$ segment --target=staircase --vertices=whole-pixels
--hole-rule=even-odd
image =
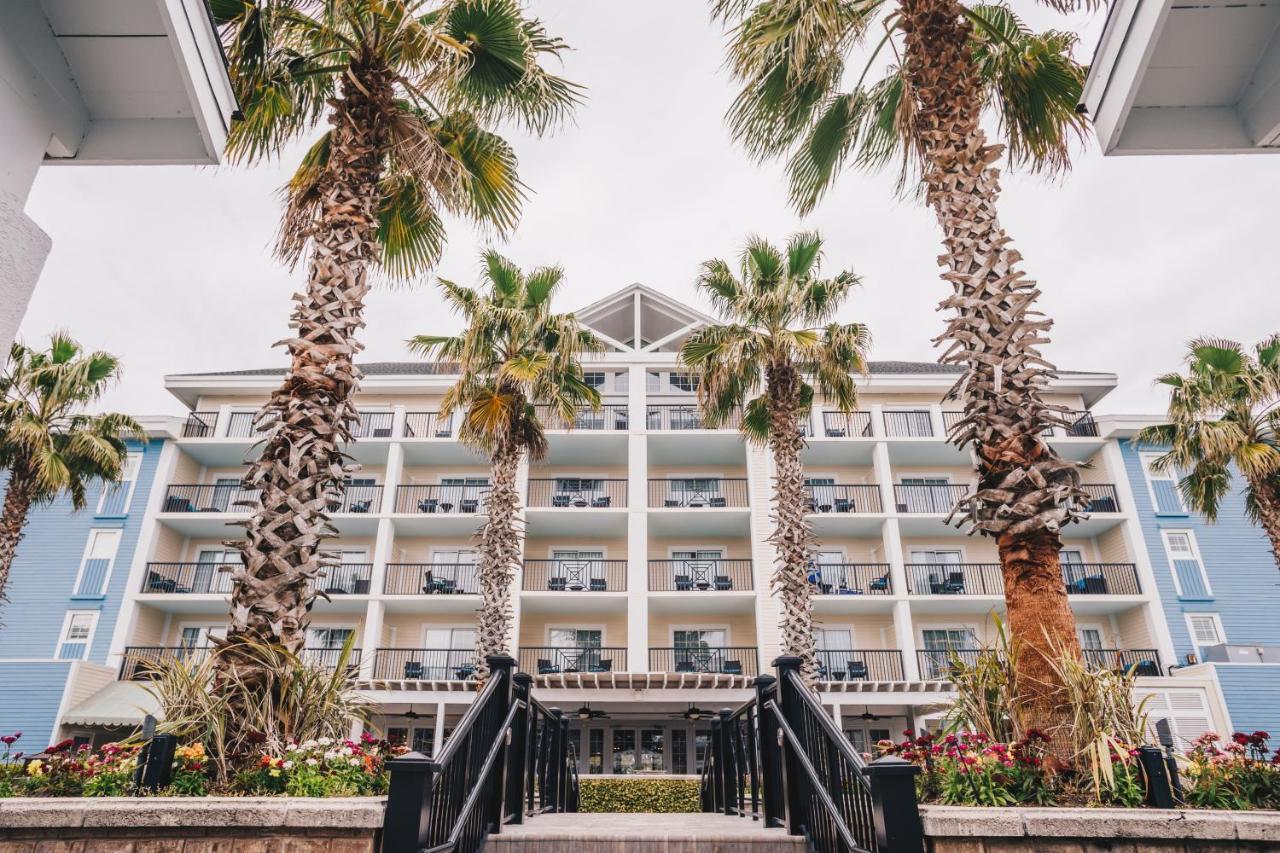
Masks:
[[[606,814],[565,813],[542,815],[523,824],[504,827],[501,833],[488,836],[486,850],[495,853],[804,853],[806,846],[804,837],[788,835],[783,828],[766,829],[760,821],[714,814]]]

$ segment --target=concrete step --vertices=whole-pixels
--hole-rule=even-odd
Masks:
[[[523,825],[504,827],[501,834],[490,836],[486,850],[495,853],[801,853],[805,850],[803,838],[788,836],[783,829],[765,829],[759,821],[711,814],[579,814],[543,814],[527,819]]]

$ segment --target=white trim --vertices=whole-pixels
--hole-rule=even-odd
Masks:
[[[110,517],[127,516],[131,507],[133,497],[141,471],[145,453],[145,449],[127,452],[125,464],[122,468],[122,479],[118,481],[104,481],[95,512],[95,515],[102,515],[103,507],[112,486],[127,482],[128,487],[123,506],[118,514],[114,513]],[[126,480],[123,475],[128,473],[128,466],[136,463],[136,468],[132,473],[132,477]]]
[[[1186,535],[1191,551],[1191,556],[1197,563],[1207,596],[1214,596],[1213,590],[1198,545],[1194,531],[1188,528],[1163,528],[1159,531],[1176,594],[1180,598],[1184,596],[1179,579],[1174,556],[1169,544],[1169,538],[1170,534]]]
[[[1220,613],[1214,612],[1185,611],[1184,618],[1189,634],[1191,645],[1198,650],[1209,645],[1223,644],[1229,642],[1222,621]],[[1218,636],[1218,644],[1207,644],[1201,643],[1197,636],[1196,631],[1192,622],[1193,618],[1208,618],[1213,622]]]
[[[1156,451],[1138,451],[1138,457],[1141,469],[1151,503],[1153,513],[1157,515],[1162,514],[1154,487],[1154,481],[1158,479],[1172,482],[1178,505],[1182,513],[1187,513],[1187,508],[1179,484],[1177,474],[1172,472],[1164,473],[1154,471],[1151,466],[1155,459],[1166,454]]]
[[[53,656],[54,660],[81,661],[88,660],[92,650],[92,646],[96,633],[101,614],[101,610],[91,609],[70,609],[65,612],[63,621],[58,633]],[[87,637],[82,641],[68,641],[67,633],[74,616],[88,615],[92,617]],[[83,655],[79,658],[61,658],[62,647],[69,642],[78,643],[82,642],[84,646]]]

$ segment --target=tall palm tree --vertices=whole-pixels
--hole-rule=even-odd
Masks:
[[[0,523],[0,601],[5,600],[5,586],[31,507],[54,500],[63,493],[69,494],[75,510],[86,506],[86,489],[92,481],[114,482],[120,480],[127,457],[126,438],[145,438],[145,433],[135,420],[120,413],[88,414],[83,410],[97,400],[120,377],[120,366],[114,355],[101,351],[87,352],[64,332],[53,333],[47,350],[36,350],[19,343],[13,344],[6,369],[0,376],[0,466],[8,475]]]
[[[599,392],[586,383],[579,359],[583,353],[603,351],[603,344],[571,314],[552,313],[551,301],[564,276],[562,267],[538,267],[524,274],[514,263],[492,250],[482,254],[484,287],[474,290],[440,278],[445,299],[465,320],[465,329],[453,336],[419,335],[408,341],[411,352],[458,365],[459,380],[445,393],[439,409],[442,419],[460,411],[459,440],[488,454],[491,472],[477,566],[481,594],[476,645],[476,675],[480,681],[488,677],[487,655],[509,653],[512,622],[512,582],[520,560],[518,472],[522,459],[542,459],[549,449],[538,407],[544,407],[554,422],[572,425],[581,407],[600,408]]]
[[[1134,438],[1134,442],[1170,448],[1154,462],[1158,471],[1185,472],[1179,487],[1186,503],[1212,521],[1217,518],[1222,500],[1232,486],[1233,466],[1245,480],[1246,512],[1268,535],[1276,563],[1280,568],[1280,334],[1259,342],[1250,354],[1237,342],[1215,339],[1198,339],[1188,343],[1187,374],[1169,373],[1156,380],[1170,388],[1169,422],[1144,429]]]
[[[293,265],[309,250],[307,288],[295,296],[291,335],[283,342],[292,360],[283,382],[257,416],[256,425],[267,434],[243,484],[260,492],[260,507],[248,521],[242,546],[245,567],[234,575],[229,632],[220,657],[225,674],[239,666],[244,681],[263,659],[247,649],[252,644],[278,645],[296,654],[303,646],[310,580],[322,569],[321,542],[333,533],[326,508],[340,495],[346,470],[342,447],[358,417],[352,398],[360,375],[352,360],[363,347],[358,340],[371,269],[392,278],[410,279],[434,267],[445,245],[444,214],[455,215],[502,234],[515,227],[524,193],[511,146],[488,128],[508,120],[539,134],[561,121],[578,99],[578,87],[545,71],[539,62],[558,55],[565,44],[547,34],[539,20],[525,18],[518,0],[212,0],[243,116],[232,128],[227,147],[233,160],[254,161],[279,155],[286,146],[326,125],[283,190],[285,208],[276,252]]]
[[[805,445],[802,428],[817,393],[843,411],[854,411],[857,401],[853,374],[865,372],[865,358],[871,338],[863,324],[835,322],[833,318],[859,278],[849,270],[828,278],[821,277],[822,238],[814,232],[793,234],[783,251],[757,236],[748,239],[736,274],[728,263],[717,258],[704,263],[697,281],[726,323],[700,329],[683,345],[679,357],[699,378],[698,391],[701,407],[709,424],[720,425],[742,410],[741,429],[747,440],[768,446],[776,468],[773,493],[774,528],[769,540],[777,551],[772,586],[782,603],[781,634],[784,652],[802,657],[804,677],[816,683],[818,670],[808,575],[814,541],[806,514],[809,501],[800,454]]]
[[[979,486],[956,507],[956,516],[997,541],[1004,576],[1010,631],[1022,643],[1018,674],[1028,725],[1052,732],[1069,723],[1058,696],[1063,687],[1051,660],[1062,651],[1079,656],[1079,645],[1059,566],[1060,531],[1088,507],[1077,466],[1060,458],[1043,436],[1045,428],[1065,422],[1062,412],[1042,398],[1055,369],[1040,352],[1052,323],[1033,308],[1040,291],[1017,266],[1021,258],[998,219],[999,160],[1053,174],[1068,169],[1071,142],[1088,134],[1087,119],[1076,111],[1085,73],[1072,56],[1077,36],[1063,31],[1032,32],[1003,2],[967,5],[959,0],[767,0],[712,0],[713,14],[733,24],[728,61],[742,88],[728,115],[733,134],[758,158],[787,155],[792,202],[803,213],[813,208],[846,164],[873,170],[900,159],[900,189],[921,190],[943,233],[942,276],[953,292],[939,306],[950,315],[938,343],[946,346],[940,361],[965,367],[948,397],[962,402],[965,417],[950,432],[953,442],[976,450]],[[874,44],[860,73],[846,76],[849,54],[873,33]],[[982,125],[983,114],[992,114],[1005,144],[990,144]],[[1058,10],[1097,5],[1096,0],[1045,0]]]

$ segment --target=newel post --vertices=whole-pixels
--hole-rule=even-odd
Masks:
[[[764,819],[766,827],[782,825],[786,817],[786,795],[785,778],[782,771],[783,751],[779,738],[781,734],[774,712],[765,706],[773,698],[777,679],[770,675],[762,675],[755,678],[756,698],[756,712],[761,769]]]
[[[810,784],[801,762],[795,752],[795,745],[788,743],[783,749],[783,766],[786,778],[786,825],[789,835],[803,836],[810,794]],[[797,684],[803,660],[797,656],[781,656],[773,661],[777,675],[777,704],[785,721],[794,733],[804,731],[802,698],[797,695],[797,690],[803,689],[803,684]]]
[[[532,676],[522,672],[513,674],[513,701],[519,703],[512,724],[510,741],[507,753],[507,768],[505,794],[506,810],[513,824],[522,824],[525,808],[525,786],[527,778],[527,768]]]
[[[507,786],[506,778],[509,771],[508,762],[510,755],[509,747],[502,749],[487,790],[483,796],[484,819],[492,828],[494,834],[500,833],[504,820],[504,809]],[[492,678],[500,678],[501,682],[494,696],[494,707],[492,712],[500,722],[505,721],[514,700],[514,679],[516,660],[508,655],[490,655],[485,658]],[[497,735],[510,743],[508,730],[504,727]]]
[[[391,760],[387,764],[390,776],[386,810],[385,809],[382,853],[417,853],[426,843],[431,814],[432,801],[431,792],[438,768],[432,760],[417,752],[410,752]]]
[[[550,736],[546,761],[546,784],[552,811],[559,812],[563,803],[563,779],[565,746],[562,725],[563,714],[559,708],[549,708],[550,719],[546,722]]]
[[[736,767],[736,756],[732,739],[732,725],[731,720],[732,712],[729,708],[718,711],[719,724],[718,729],[720,741],[720,753],[717,757],[718,762],[717,771],[720,777],[723,797],[719,810],[726,815],[735,815],[741,783]]]
[[[924,850],[924,836],[917,796],[915,777],[922,771],[919,766],[896,756],[882,756],[871,763],[867,768],[872,797],[873,813],[878,849],[904,853],[916,853]]]

